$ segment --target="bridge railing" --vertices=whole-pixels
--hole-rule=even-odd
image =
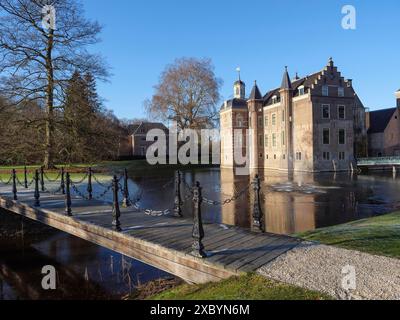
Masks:
[[[377,165],[400,165],[400,157],[376,157],[372,158],[363,158],[357,159],[357,164],[358,166]]]
[[[214,206],[224,206],[236,201],[251,190],[253,194],[252,201],[252,214],[253,218],[252,229],[257,232],[265,232],[264,216],[261,204],[262,193],[261,188],[261,180],[258,175],[254,178],[252,182],[241,190],[236,192],[232,197],[219,201],[209,199],[203,196],[201,184],[197,182],[192,186],[185,181],[180,171],[176,172],[174,180],[169,182],[166,186],[174,182],[174,206],[172,210],[155,210],[141,207],[140,202],[144,191],[140,191],[133,196],[129,192],[129,177],[126,168],[122,173],[114,174],[112,180],[105,183],[99,179],[92,168],[88,168],[79,180],[73,181],[71,172],[62,167],[58,172],[55,178],[51,178],[42,166],[30,173],[25,166],[23,174],[23,181],[20,180],[15,169],[12,170],[9,179],[3,180],[0,174],[0,183],[12,186],[13,201],[18,201],[18,187],[28,190],[33,184],[34,207],[41,207],[41,193],[63,195],[65,202],[65,215],[73,217],[73,193],[86,201],[100,200],[105,201],[105,195],[112,191],[112,227],[118,232],[122,231],[120,219],[121,215],[120,206],[127,208],[132,207],[150,216],[156,216],[171,215],[176,218],[182,218],[182,207],[185,202],[192,201],[193,227],[192,234],[193,242],[191,255],[201,258],[206,257],[202,240],[205,238],[202,215],[202,204]],[[96,196],[93,191],[93,182],[104,190]],[[80,184],[87,184],[85,192],[79,189]],[[47,182],[51,183],[53,188],[56,183],[56,189],[51,190]],[[183,192],[186,193],[182,199]],[[183,184],[186,190],[182,189]],[[29,175],[33,176],[29,180]]]

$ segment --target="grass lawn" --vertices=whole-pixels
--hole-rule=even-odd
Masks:
[[[348,249],[352,249],[378,255],[382,255],[391,257],[400,258],[400,211],[395,213],[353,222],[342,225],[321,229],[296,235],[306,240],[317,241],[328,245],[332,245]]]
[[[253,274],[249,274],[239,277],[235,277],[216,283],[210,283],[202,285],[192,285],[184,284],[151,297],[150,300],[332,300],[332,298],[323,294],[288,285],[267,279],[259,275]]]

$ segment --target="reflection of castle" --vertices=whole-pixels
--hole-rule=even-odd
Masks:
[[[266,171],[260,176],[262,180],[262,209],[264,216],[265,228],[267,232],[282,234],[292,234],[343,223],[359,218],[358,205],[358,199],[364,197],[360,194],[355,194],[352,179],[358,178],[344,173],[340,174],[298,173],[293,175],[274,170],[275,171]],[[248,228],[252,225],[252,207],[254,191],[250,188],[250,191],[232,203],[221,207],[221,223]],[[227,169],[221,169],[221,200],[225,199],[234,194],[241,191],[249,185],[251,179],[247,176],[235,175],[235,170]],[[339,175],[340,184],[331,183]],[[363,195],[366,191],[360,190]]]
[[[353,88],[351,80],[346,80],[337,69],[331,58],[328,65],[321,71],[303,78],[296,77],[291,81],[287,69],[284,73],[281,87],[270,91],[266,95],[262,96],[256,83],[249,97],[245,97],[245,83],[239,79],[234,85],[234,98],[225,102],[221,110],[221,131],[222,143],[221,166],[225,168],[231,168],[237,166],[238,162],[234,155],[239,145],[243,152],[246,148],[246,139],[238,137],[234,139],[235,129],[245,133],[250,128],[249,151],[250,165],[252,169],[260,168],[290,171],[322,171],[349,170],[355,157],[366,156],[366,145],[365,109]]]

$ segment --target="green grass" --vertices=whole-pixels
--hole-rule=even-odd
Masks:
[[[391,257],[400,258],[400,211],[395,213],[353,222],[342,225],[321,229],[296,235],[306,240],[317,241],[326,244],[360,251],[378,255],[382,255]]]
[[[191,285],[185,284],[163,292],[150,298],[150,300],[332,300],[332,298],[323,294],[270,280],[255,274],[248,274],[243,276],[231,278],[217,283],[211,283],[200,285]]]

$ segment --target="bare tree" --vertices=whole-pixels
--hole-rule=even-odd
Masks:
[[[151,100],[145,101],[145,108],[150,115],[164,121],[176,121],[179,129],[191,128],[195,129],[213,126],[218,116],[218,112],[216,106],[220,99],[219,91],[222,81],[216,78],[211,60],[207,59],[183,58],[177,60],[172,64],[168,66],[162,74],[159,83],[155,88],[155,93]]]
[[[65,96],[66,87],[74,72],[78,70],[82,74],[90,73],[97,78],[105,79],[108,75],[104,62],[99,55],[92,54],[87,51],[86,47],[99,41],[98,35],[101,31],[101,26],[96,22],[90,22],[84,18],[82,4],[75,0],[0,0],[0,73],[3,77],[0,92],[4,96],[15,105],[19,105],[23,102],[35,102],[45,109],[45,116],[42,121],[45,130],[44,149],[44,165],[49,168],[54,166],[54,135],[57,118],[54,111],[59,108],[63,108]],[[45,5],[52,5],[55,10],[56,23],[55,28],[42,23],[44,17],[42,12]],[[44,15],[51,14],[51,11],[44,11]]]

